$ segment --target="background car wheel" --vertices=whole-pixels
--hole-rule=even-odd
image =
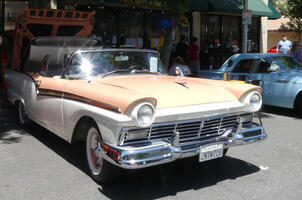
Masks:
[[[296,98],[294,105],[294,111],[298,114],[302,114],[302,93],[300,92],[298,96]]]
[[[87,162],[91,177],[96,181],[102,183],[109,183],[115,179],[118,175],[119,169],[115,166],[114,166],[104,159],[101,154],[101,145],[100,143],[102,139],[100,133],[95,125],[91,125],[87,127],[86,144],[86,154]]]
[[[30,124],[30,121],[26,114],[25,109],[25,108],[24,104],[20,101],[19,100],[17,104],[18,112],[18,120],[20,124],[21,125],[26,127],[27,126]]]
[[[223,150],[223,157],[227,154],[228,150],[228,148],[227,148]]]

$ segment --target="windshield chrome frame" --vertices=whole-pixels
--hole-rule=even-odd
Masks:
[[[153,50],[139,49],[113,49],[107,48],[109,49],[86,50],[80,50],[76,51],[71,54],[70,55],[67,62],[64,72],[62,76],[62,78],[67,79],[68,73],[69,73],[69,69],[71,64],[71,62],[73,58],[81,53],[86,53],[103,52],[118,52],[122,51],[129,52],[137,52],[148,53],[152,53],[156,55],[159,59],[159,52]],[[166,70],[165,68],[164,70]]]

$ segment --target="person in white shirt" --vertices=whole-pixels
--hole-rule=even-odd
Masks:
[[[277,51],[278,53],[278,49],[280,53],[290,54],[290,51],[292,47],[292,43],[289,39],[288,41],[286,35],[283,35],[282,40],[281,39],[279,43],[278,44]]]

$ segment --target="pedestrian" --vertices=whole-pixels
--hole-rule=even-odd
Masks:
[[[301,64],[302,64],[302,58],[301,60],[302,56],[302,51],[300,46],[298,42],[296,41],[295,41],[292,46],[291,52],[289,53],[293,56],[292,57],[296,58],[294,59]]]
[[[199,54],[200,49],[197,43],[197,38],[192,36],[191,43],[188,47],[187,53],[188,53],[189,62],[189,66],[191,69],[192,74],[196,75],[200,69]]]
[[[181,36],[181,40],[177,43],[176,48],[176,57],[179,57],[177,56],[181,57],[184,62],[187,63],[187,49],[188,45],[186,43],[186,37],[187,36],[183,35]]]
[[[178,75],[189,76],[191,75],[191,72],[189,68],[183,61],[181,57],[177,57],[173,59],[172,65],[169,70],[169,75],[174,76]],[[180,73],[182,74],[178,74],[178,72]],[[179,70],[181,71],[178,71]]]
[[[282,40],[280,40],[278,44],[277,51],[278,53],[278,49],[280,53],[290,54],[290,51],[292,47],[292,43],[289,39],[288,41],[286,35],[283,35]]]

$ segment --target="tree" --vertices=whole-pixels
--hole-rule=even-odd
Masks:
[[[171,23],[169,27],[165,30],[165,41],[163,46],[160,51],[161,55],[161,59],[165,67],[168,68],[170,59],[173,42],[177,27],[180,21],[180,17],[184,15],[188,10],[188,8],[189,0],[169,0],[168,3],[167,14],[170,18],[171,19]]]
[[[287,23],[287,27],[291,30],[299,33],[299,42],[301,42],[302,23],[302,11],[301,13],[302,5],[302,0],[273,0],[273,1],[279,10],[280,10],[281,14],[289,18],[291,20]]]

